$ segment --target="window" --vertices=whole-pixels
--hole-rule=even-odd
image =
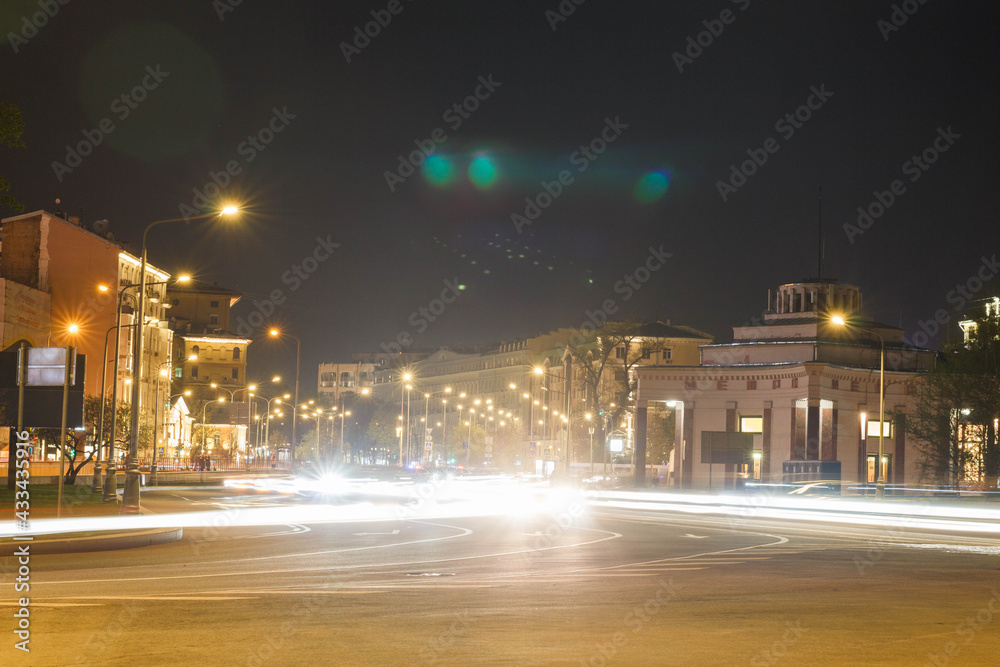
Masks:
[[[615,381],[625,382],[627,379],[627,373],[624,371],[615,371]]]
[[[879,438],[879,420],[871,420],[867,422],[867,437],[875,438]],[[883,426],[882,438],[892,438],[891,431],[892,433],[892,422],[886,421]]]
[[[664,361],[672,361],[672,348],[664,348],[662,351],[662,357]]]
[[[623,345],[616,348],[616,359],[626,359],[626,349]]]
[[[211,326],[217,326],[219,323],[219,318],[218,314],[209,314],[209,319],[208,324]]]
[[[642,349],[642,359],[647,360],[651,358],[652,351],[648,349],[644,349],[643,351]]]
[[[762,433],[763,429],[763,417],[755,416],[753,417],[740,417],[740,431],[744,433]]]
[[[191,369],[191,378],[195,380],[199,379],[198,378],[198,366],[192,366]]]
[[[233,360],[239,360],[240,358],[241,353],[240,352],[240,348],[234,346],[233,351],[233,357],[232,355]]]
[[[238,381],[239,377],[239,369],[235,366],[232,370],[232,378],[234,381]]]
[[[181,367],[175,367],[174,370],[174,377],[177,378],[182,378],[183,376],[183,368]]]
[[[213,308],[218,308],[220,302],[218,301],[210,301],[210,307]]]
[[[192,354],[197,355],[200,353],[200,347],[197,345],[192,345],[191,350]]]

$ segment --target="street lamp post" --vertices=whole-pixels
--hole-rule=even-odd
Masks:
[[[126,296],[137,301],[136,297],[126,291],[133,285],[129,285],[119,291],[116,313],[116,333],[115,354],[113,370],[114,379],[112,393],[111,435],[104,481],[103,502],[117,502],[117,470],[114,452],[117,433],[117,421],[118,391],[121,339],[121,319],[123,300]]]
[[[117,329],[117,323],[116,326],[110,327],[106,332],[103,362],[101,393],[101,402],[99,424],[96,448],[97,446],[96,458],[91,486],[91,492],[95,494],[97,493],[101,483],[101,475],[104,429],[104,423],[106,395],[106,379],[108,362],[107,355],[107,350],[111,331]]]
[[[156,485],[157,473],[156,475],[157,461],[158,439],[158,419],[159,397],[160,382],[159,378],[162,374],[162,369],[169,365],[173,365],[173,361],[167,361],[162,363],[157,367],[154,406],[153,437],[153,445],[152,459],[150,471],[150,485]]]
[[[591,413],[586,413],[585,418],[588,424],[588,429],[590,437],[590,476],[593,477],[594,473],[593,442],[593,437],[595,430],[595,426],[593,425]]]
[[[885,490],[885,475],[883,471],[884,459],[884,433],[885,429],[884,410],[884,403],[885,381],[884,377],[885,355],[885,341],[882,335],[870,327],[857,327],[878,337],[880,341],[879,410],[880,411],[879,428],[878,457],[876,467],[876,498],[884,498]],[[840,316],[830,317],[831,322],[839,326],[847,326],[847,322]]]
[[[405,467],[403,445],[404,440],[405,424],[403,423],[404,411],[404,400],[406,384],[409,382],[412,377],[411,373],[405,373],[402,375],[401,390],[400,413],[399,427],[400,425],[399,463],[400,467]]]
[[[203,407],[202,434],[202,456],[206,456],[207,448],[207,407],[214,402],[225,403],[225,398],[220,398],[215,401],[206,401]]]
[[[299,394],[300,364],[301,348],[301,340],[296,336],[291,334],[280,332],[275,329],[270,329],[270,335],[275,337],[286,336],[293,338],[296,342],[296,374],[294,394],[294,405],[298,406]],[[297,431],[297,424],[296,411],[293,409],[292,422],[292,435],[290,447],[290,467],[294,469],[295,461],[295,451]]]
[[[129,456],[126,465],[126,477],[121,510],[121,514],[135,514],[140,512],[140,476],[138,464],[138,446],[141,372],[144,335],[143,331],[146,282],[147,250],[147,237],[151,229],[158,225],[171,222],[186,222],[192,219],[215,217],[235,213],[237,209],[229,205],[219,213],[209,213],[198,216],[159,220],[148,224],[143,232],[139,276],[138,302],[136,323],[139,330],[134,337],[133,352],[133,376],[131,401],[132,412]]]

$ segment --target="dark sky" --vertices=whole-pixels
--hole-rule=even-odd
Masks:
[[[977,296],[998,293],[990,260],[998,250],[998,3],[902,2],[854,1],[585,2],[551,27],[560,2],[243,2],[218,16],[228,2],[68,2],[35,33],[23,19],[39,11],[37,1],[3,0],[0,17],[4,41],[1,100],[16,103],[25,114],[27,150],[0,149],[0,168],[27,209],[82,211],[85,222],[107,218],[118,238],[136,243],[148,221],[177,217],[230,161],[237,175],[221,177],[225,196],[248,206],[246,217],[231,226],[202,222],[161,226],[150,234],[150,261],[174,273],[186,269],[247,294],[236,313],[247,319],[278,289],[284,300],[269,319],[301,337],[304,387],[310,387],[318,361],[342,360],[408,333],[414,347],[486,343],[583,323],[610,298],[620,317],[670,319],[723,337],[764,309],[766,290],[816,274],[820,187],[826,245],[824,275],[862,286],[866,314],[915,332],[941,308],[951,316],[964,298],[953,291],[981,272]],[[436,135],[434,170],[452,179],[436,185],[420,170],[389,188],[385,172]],[[264,339],[249,349],[259,375],[288,368],[295,352]],[[511,222],[562,173],[567,184],[529,226]],[[635,291],[618,283],[661,247],[672,256]],[[392,19],[347,59],[343,50],[374,11]],[[417,316],[455,279],[466,288],[432,323]],[[850,237],[843,227],[876,202],[876,190],[889,206],[864,232]],[[291,272],[318,248],[318,237],[340,245],[302,281]],[[761,164],[724,199],[718,185],[755,154]],[[577,152],[602,134],[615,139],[593,160]],[[477,92],[482,96],[464,118],[448,110]],[[494,179],[477,187],[467,175],[470,169]],[[66,145],[90,152],[76,163]],[[909,162],[926,151],[933,164]],[[258,149],[245,142],[262,131]]]

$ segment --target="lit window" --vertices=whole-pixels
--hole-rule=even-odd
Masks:
[[[880,422],[877,420],[872,420],[867,422],[867,437],[879,438],[879,426]],[[892,422],[886,421],[883,425],[882,438],[891,438],[892,426]]]
[[[744,433],[763,433],[763,421],[762,417],[740,417],[740,431]]]

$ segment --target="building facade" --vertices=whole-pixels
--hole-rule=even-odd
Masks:
[[[216,460],[242,464],[252,457],[253,446],[248,440],[252,419],[251,400],[252,392],[247,379],[247,353],[252,339],[231,332],[231,309],[242,297],[241,293],[215,285],[190,281],[169,286],[165,297],[170,306],[169,323],[174,332],[173,357],[174,361],[173,390],[176,399],[170,408],[177,411],[182,403],[191,425],[186,432],[187,439],[180,438],[175,456],[180,460],[189,460],[196,456],[210,456]]]
[[[145,426],[158,432],[163,429],[162,411],[156,411],[157,395],[169,390],[172,335],[165,322],[165,286],[172,276],[147,263],[146,269],[145,320],[141,329],[144,339],[144,358],[135,365],[132,352],[140,259],[122,250],[102,220],[86,228],[78,218],[39,211],[3,219],[3,242],[0,248],[0,271],[4,284],[4,344],[23,337],[36,346],[75,346],[79,354],[87,355],[86,394],[110,398],[116,388],[118,400],[131,403],[131,383],[135,377],[141,381],[138,408]],[[119,374],[114,376],[116,329],[120,329]],[[115,321],[120,300],[122,307],[120,325]]]
[[[644,481],[640,452],[645,446],[645,413],[653,402],[662,402],[675,411],[676,441],[672,461],[672,482],[680,487],[728,488],[745,478],[777,483],[801,479],[801,474],[822,469],[839,479],[846,489],[875,480],[881,435],[882,478],[897,484],[916,480],[917,472],[914,449],[906,438],[905,414],[912,409],[915,384],[934,363],[934,352],[905,344],[902,330],[861,317],[861,290],[829,279],[781,285],[761,322],[734,328],[734,342],[701,346],[701,366],[645,366],[638,369],[637,414],[637,483]],[[884,380],[884,422],[880,422],[880,388]],[[847,327],[832,322],[834,314],[845,319]],[[743,443],[738,453],[727,442]],[[734,439],[727,434],[746,434]]]

